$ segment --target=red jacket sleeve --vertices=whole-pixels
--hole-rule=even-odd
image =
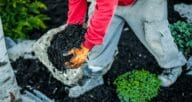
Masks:
[[[117,7],[118,0],[96,0],[96,4],[94,12],[91,19],[90,20],[89,28],[88,26],[87,31],[85,35],[85,42],[84,40],[83,45],[87,48],[91,49],[96,45],[102,44],[103,40],[104,37],[107,29],[112,17],[115,10],[116,5]]]
[[[83,24],[85,19],[87,7],[87,1],[85,0],[69,0],[68,2],[69,6],[68,4],[69,8],[68,15],[67,24]]]

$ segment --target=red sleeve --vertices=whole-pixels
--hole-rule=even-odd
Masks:
[[[91,19],[90,20],[90,24],[85,35],[85,42],[84,40],[83,45],[87,48],[91,49],[96,45],[102,44],[103,40],[104,37],[107,29],[112,17],[116,6],[118,2],[118,0],[96,0],[96,4],[94,12]]]
[[[85,19],[87,7],[87,1],[85,0],[70,0],[68,1],[69,5],[69,9],[68,14],[67,24],[83,24]]]

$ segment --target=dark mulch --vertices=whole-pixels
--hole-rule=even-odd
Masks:
[[[57,102],[119,102],[115,92],[115,88],[113,84],[112,84],[115,78],[122,73],[136,69],[140,69],[143,68],[153,73],[159,74],[162,70],[158,65],[154,58],[138,40],[132,31],[123,32],[121,38],[119,45],[118,44],[119,49],[119,53],[116,58],[114,62],[110,71],[104,76],[105,84],[94,89],[81,96],[81,97],[76,99],[72,99],[68,97],[66,91],[65,86],[58,81],[54,79],[46,68],[37,60],[25,60],[21,58],[12,64],[17,71],[16,75],[19,85],[23,87],[31,86],[41,91],[51,98],[57,99]],[[161,88],[158,96],[153,99],[152,102],[192,102],[192,77],[188,76],[183,73],[182,75],[174,85],[168,88]],[[48,22],[49,28],[56,27],[64,23],[66,20],[67,4],[66,0],[43,0],[48,6],[48,11],[45,12],[50,16],[52,20]],[[186,20],[180,17],[178,13],[173,11],[173,9],[171,5],[178,1],[169,0],[169,20],[172,24],[178,20]],[[79,40],[79,38],[75,37],[74,40]]]
[[[50,48],[49,46],[48,49],[48,56],[50,60],[57,69],[64,71],[66,69],[64,65],[64,62],[69,61],[72,57],[72,55],[67,56],[63,56],[64,53],[68,54],[66,53],[71,49],[75,47],[79,47],[81,43],[83,40],[83,36],[85,32],[85,29],[81,28],[83,27],[79,25],[72,25],[68,26],[63,32],[60,32],[54,36],[51,42]]]

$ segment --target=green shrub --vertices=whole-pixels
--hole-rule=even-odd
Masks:
[[[171,32],[173,37],[174,37],[174,41],[175,41],[178,47],[186,56],[190,54],[192,51],[192,24],[181,21],[179,21],[175,23],[170,25]]]
[[[151,74],[150,72],[143,70],[136,70],[134,71],[128,72],[117,77],[118,78],[114,81],[114,85],[117,87],[116,92],[117,93],[119,98],[121,101],[122,102],[146,102],[150,100],[157,95],[158,95],[158,91],[160,87],[160,81],[155,74]]]
[[[0,0],[0,17],[1,15],[4,31],[6,36],[9,36],[13,38],[26,38],[27,36],[26,34],[34,29],[45,29],[46,27],[44,20],[48,20],[50,18],[40,12],[42,10],[47,10],[46,5],[41,2],[40,2],[37,0]]]

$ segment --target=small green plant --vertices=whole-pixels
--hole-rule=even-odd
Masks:
[[[0,16],[2,19],[3,26],[4,30],[6,36],[9,36],[13,38],[20,38],[22,39],[27,37],[27,35],[26,34],[34,29],[45,29],[46,27],[44,20],[48,20],[50,18],[40,12],[41,10],[45,10],[47,9],[46,5],[41,2],[37,0],[0,0]]]
[[[171,32],[173,37],[174,37],[174,41],[175,41],[178,47],[185,55],[185,56],[189,55],[192,51],[192,25],[191,23],[187,23],[182,21],[178,21],[175,23],[170,25]]]
[[[115,81],[114,80],[114,85],[117,87],[116,92],[117,93],[119,98],[121,101],[122,102],[146,102],[150,100],[157,95],[158,95],[158,91],[160,87],[160,81],[155,74],[151,74],[150,72],[143,70],[136,70],[134,71],[128,72],[117,77]]]

